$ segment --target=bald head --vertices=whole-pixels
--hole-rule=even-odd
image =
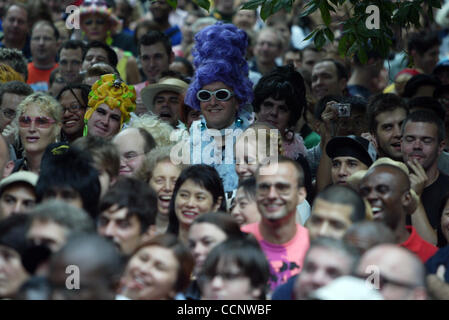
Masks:
[[[407,175],[400,168],[386,164],[373,167],[369,170],[362,180],[359,186],[359,193],[371,206],[374,220],[378,220],[383,222],[394,231],[405,228],[406,210],[411,204],[413,200],[410,191],[410,181]]]
[[[368,170],[364,178],[364,179],[368,177],[369,175],[374,174],[378,174],[383,172],[387,172],[389,174],[394,176],[398,185],[402,186],[406,190],[410,189],[410,180],[408,175],[401,169],[400,168],[393,165],[387,164],[380,164]]]
[[[113,143],[116,145],[120,155],[120,175],[133,176],[141,167],[146,153],[152,150],[156,145],[154,138],[145,129],[139,128],[128,128],[123,130],[113,138]]]
[[[425,267],[416,255],[406,249],[393,244],[383,244],[372,248],[363,255],[357,269],[358,274],[365,275],[374,280],[374,284],[378,283],[380,291],[385,299],[396,300],[410,299],[414,300],[426,298],[425,277]]]

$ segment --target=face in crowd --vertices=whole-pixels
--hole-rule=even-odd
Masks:
[[[149,184],[156,192],[158,196],[158,213],[164,215],[168,215],[170,202],[172,197],[174,188],[176,181],[179,176],[181,172],[181,168],[173,164],[170,159],[166,159],[166,160],[158,162],[154,168]]]
[[[189,228],[195,218],[205,213],[210,212],[217,211],[224,199],[219,198],[216,203],[214,201],[212,193],[200,185],[196,183],[191,179],[187,179],[180,187],[176,195],[175,202],[175,213],[180,225]]]

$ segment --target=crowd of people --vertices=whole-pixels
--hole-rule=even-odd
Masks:
[[[337,55],[341,24],[352,12],[344,5],[331,18],[336,37],[319,51],[306,36],[321,22],[319,14],[301,18],[306,1],[296,1],[291,11],[281,10],[263,21],[256,10],[242,10],[239,0],[215,0],[209,13],[190,0],[179,1],[176,10],[163,0],[0,1],[1,30],[0,47],[0,293],[2,299],[45,300],[161,300],[316,300],[449,299],[449,140],[449,19],[449,2],[435,13],[436,21],[425,21],[421,30],[396,30],[390,57],[384,60],[372,47],[364,64],[357,58]],[[68,5],[77,5],[79,10],[66,11]]]

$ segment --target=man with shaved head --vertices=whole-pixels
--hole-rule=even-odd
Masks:
[[[427,299],[427,294],[425,282],[425,269],[423,264],[416,256],[405,249],[392,244],[382,244],[369,250],[363,255],[357,268],[358,275],[372,279],[372,283],[380,292],[385,300],[423,300]]]
[[[366,199],[371,206],[374,220],[380,220],[393,230],[397,243],[415,253],[424,262],[436,253],[437,248],[420,237],[414,227],[406,225],[407,208],[413,200],[410,191],[410,181],[408,176],[401,168],[387,164],[382,164],[371,168],[362,179],[359,187],[359,191],[362,197]]]
[[[311,216],[306,222],[306,226],[309,230],[309,235],[312,240],[320,236],[330,237],[336,239],[341,239],[346,231],[353,223],[365,220],[365,205],[363,200],[357,192],[348,187],[340,185],[330,185],[318,194],[313,204]]]

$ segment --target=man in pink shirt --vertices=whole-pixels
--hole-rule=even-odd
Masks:
[[[303,168],[293,160],[280,156],[276,159],[270,158],[271,163],[267,165],[261,165],[256,172],[256,196],[258,208],[262,218],[260,222],[243,226],[242,231],[253,234],[258,241],[270,264],[270,278],[269,282],[271,290],[284,283],[291,277],[299,273],[302,268],[305,255],[309,247],[309,234],[307,229],[296,223],[295,217],[296,213],[296,206],[306,198],[306,191],[304,187],[304,175]]]

